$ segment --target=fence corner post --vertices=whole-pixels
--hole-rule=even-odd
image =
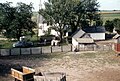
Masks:
[[[52,45],[51,47],[51,54],[52,52]]]
[[[32,50],[30,46],[30,53],[32,56]]]
[[[11,49],[9,49],[9,54],[11,57]]]
[[[72,51],[72,43],[71,45],[71,53]]]
[[[41,49],[40,53],[42,54],[42,46]]]

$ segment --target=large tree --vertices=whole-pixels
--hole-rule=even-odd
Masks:
[[[41,9],[39,12],[39,14],[41,14],[46,20],[46,21],[51,23],[53,28],[60,33],[60,35],[61,41],[62,41],[64,30],[65,29],[68,27],[70,27],[73,33],[77,30],[78,27],[82,28],[81,27],[89,26],[94,22],[92,21],[96,21],[100,20],[100,15],[98,14],[98,10],[99,4],[98,6],[97,0],[48,0],[48,2],[45,2],[45,9]]]
[[[120,19],[118,18],[117,18],[113,20],[113,25],[116,31],[120,34]]]
[[[106,31],[110,32],[114,32],[113,31],[114,28],[120,35],[120,19],[118,18],[114,18],[116,19],[110,20],[112,21],[108,20],[105,22],[105,27]]]
[[[63,38],[64,32],[65,27],[68,27],[65,25],[69,25],[68,15],[72,14],[70,13],[73,9],[74,8],[71,8],[75,6],[71,5],[72,2],[72,4],[76,1],[74,0],[75,1],[69,0],[48,0],[48,2],[45,2],[45,9],[41,9],[39,12],[46,20],[49,24],[51,24],[52,27],[51,28],[58,32],[59,38],[60,36],[61,41],[61,43]]]
[[[36,26],[36,23],[31,20],[31,18],[33,14],[32,10],[33,6],[32,8],[32,3],[31,3],[28,5],[24,3],[17,3],[17,6],[16,7],[12,7],[10,2],[6,2],[8,3],[0,3],[0,15],[1,13],[0,18],[0,28],[5,31],[2,33],[8,38],[17,38],[19,41],[19,38],[23,35],[25,35],[29,33],[32,35],[33,31],[32,29]]]

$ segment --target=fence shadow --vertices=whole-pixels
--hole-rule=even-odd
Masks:
[[[11,68],[15,68],[16,69],[21,70],[21,68],[22,66],[18,64],[14,64],[4,63],[0,63],[0,76],[5,76],[3,77],[8,76],[8,74],[12,73],[11,72]]]
[[[16,70],[21,70],[22,68],[22,66],[32,67],[36,67],[44,65],[44,60],[49,59],[47,60],[51,60],[53,58],[57,58],[55,57],[60,55],[56,54],[39,54],[37,55],[26,55],[12,56],[4,56],[0,57],[0,76],[6,77],[7,76],[9,75],[7,74],[11,74],[11,68],[18,69]],[[30,63],[32,64],[29,64]]]

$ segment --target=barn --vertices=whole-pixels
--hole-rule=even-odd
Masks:
[[[72,40],[73,50],[77,50],[75,49],[79,50],[81,48],[85,48],[85,46],[91,47],[92,45],[92,48],[95,44],[94,40],[95,41],[101,40],[105,40],[105,28],[100,26],[96,26],[98,27],[86,27],[82,29],[77,30],[72,36]]]
[[[91,39],[98,40],[105,40],[105,34],[106,30],[105,32],[105,27],[99,26],[94,26],[90,27],[87,27],[83,28],[83,31],[89,34],[91,34],[89,35],[93,38]]]
[[[73,51],[77,51],[81,48],[83,48],[87,45],[89,45],[89,46],[94,44],[94,40],[89,36],[91,35],[86,33],[81,29],[77,31],[73,34],[72,39]]]

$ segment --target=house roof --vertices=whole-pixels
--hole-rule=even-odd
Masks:
[[[84,31],[87,33],[105,33],[105,28],[101,26],[93,26],[91,27],[87,27],[83,28],[83,32]]]
[[[76,38],[76,41],[79,43],[84,43],[85,44],[90,43],[94,43],[94,40],[91,38]]]
[[[74,38],[80,38],[81,37],[86,33],[81,29],[77,30],[72,36]]]

